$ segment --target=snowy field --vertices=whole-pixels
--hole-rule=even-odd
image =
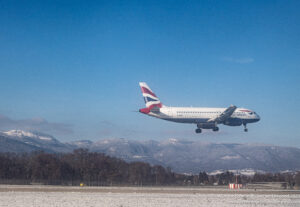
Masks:
[[[12,188],[4,189],[0,186],[0,206],[3,207],[9,206],[18,207],[94,207],[139,207],[143,206],[148,207],[159,207],[164,206],[168,207],[215,206],[243,206],[264,206],[269,207],[295,206],[300,207],[300,194],[294,193],[267,192],[257,193],[250,193],[247,191],[242,192],[234,191],[217,191],[215,194],[213,190],[209,191],[196,191],[187,189],[185,193],[180,190],[176,193],[173,192],[168,194],[168,190],[162,191],[158,191],[140,192],[136,190],[130,191],[131,188],[126,188],[119,193],[105,187],[105,192],[97,191],[97,187],[93,190],[77,192],[75,188],[68,189],[64,193],[62,187],[57,191],[53,188],[47,188],[42,192],[18,189]],[[127,193],[125,189],[129,189],[130,193]]]

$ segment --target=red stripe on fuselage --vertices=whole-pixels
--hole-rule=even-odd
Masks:
[[[251,112],[253,111],[247,110],[240,110],[238,111],[247,112]]]
[[[152,95],[152,96],[156,97],[156,95],[148,89],[144,87],[141,87],[142,93],[146,93]]]

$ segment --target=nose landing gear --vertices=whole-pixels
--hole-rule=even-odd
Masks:
[[[202,132],[201,128],[198,128],[194,131],[197,133],[201,133]]]
[[[248,132],[248,130],[246,124],[247,123],[243,123],[244,127],[244,132]]]

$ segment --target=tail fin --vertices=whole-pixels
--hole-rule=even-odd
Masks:
[[[140,82],[139,84],[141,88],[145,103],[147,108],[151,109],[150,110],[155,107],[158,108],[164,107],[160,101],[154,93],[150,88],[145,82]]]

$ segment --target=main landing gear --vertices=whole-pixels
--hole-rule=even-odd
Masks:
[[[248,130],[246,124],[247,123],[243,123],[244,127],[244,132],[248,132]]]
[[[202,131],[202,129],[200,128],[198,128],[194,131],[197,133],[201,133]],[[217,131],[219,131],[219,128],[218,127],[215,127],[211,129],[216,132]]]
[[[215,131],[219,131],[219,129],[220,128],[216,127],[211,130]]]

